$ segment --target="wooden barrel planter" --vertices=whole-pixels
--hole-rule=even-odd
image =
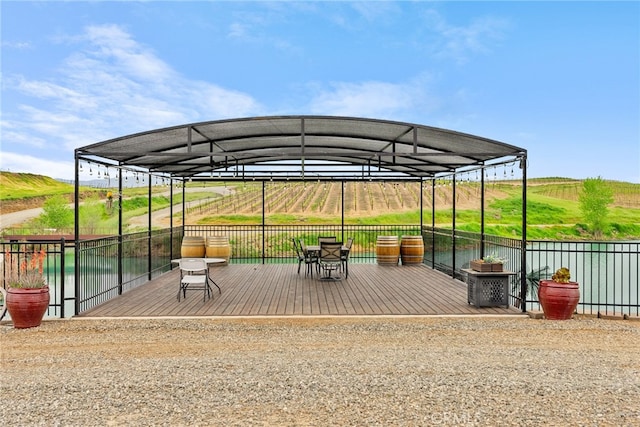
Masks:
[[[401,259],[403,265],[414,264],[420,264],[423,262],[424,252],[424,245],[423,240],[421,235],[406,235],[401,237],[400,251]]]
[[[184,236],[183,239],[181,249],[181,256],[184,258],[203,258],[205,255],[205,242],[204,237],[200,236]]]
[[[206,258],[223,258],[228,262],[230,258],[231,254],[231,249],[228,236],[208,236],[206,244]]]
[[[385,265],[397,265],[399,260],[400,253],[400,249],[398,240],[398,236],[377,236],[377,243],[376,250],[377,260],[378,264]]]

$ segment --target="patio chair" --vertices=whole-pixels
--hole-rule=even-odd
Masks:
[[[318,237],[318,245],[320,245],[324,242],[332,243],[337,241],[335,240],[337,240],[335,236],[322,236]]]
[[[180,273],[180,287],[178,293],[178,302],[181,298],[181,294],[185,299],[187,290],[200,290],[204,291],[203,301],[206,301],[206,297],[211,297],[211,289],[207,263],[203,258],[184,258],[179,261]],[[216,284],[219,290],[221,289]]]
[[[354,238],[348,238],[345,246],[346,250],[342,250],[341,253],[341,257],[342,267],[344,268],[345,274],[345,279],[348,278],[348,263],[350,255],[350,251],[353,243]]]
[[[300,248],[304,256],[304,261],[306,265],[307,270],[306,274],[309,273],[313,278],[313,268],[315,264],[317,267],[318,258],[319,254],[315,251],[309,251],[303,239],[299,239]]]
[[[332,272],[340,270],[342,265],[341,254],[343,244],[340,242],[325,242],[320,245],[321,248],[318,263],[319,267],[324,273],[321,279],[324,280],[341,280],[341,277],[332,275]]]

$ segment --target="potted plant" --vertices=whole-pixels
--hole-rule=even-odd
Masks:
[[[570,281],[570,272],[568,268],[562,267],[555,272],[550,280],[540,280],[538,290],[538,298],[542,306],[545,318],[552,320],[566,320],[571,318],[578,304],[580,295],[578,283]]]
[[[486,256],[481,259],[475,260],[470,261],[470,265],[473,270],[481,272],[503,272],[503,266],[507,260],[498,256],[492,254]]]
[[[46,254],[45,250],[35,251],[29,254],[25,253],[22,257],[16,257],[8,251],[5,255],[4,270],[4,282],[7,287],[6,306],[15,328],[27,328],[39,326],[49,305],[50,299],[49,289],[43,274],[43,267]]]
[[[526,287],[524,295],[523,295],[521,287],[521,275],[522,271],[519,271],[512,279],[511,293],[514,297],[516,306],[520,307],[523,301],[525,301],[530,294],[536,295],[538,294],[539,284],[540,280],[547,279],[549,267],[545,266],[539,268],[533,269],[528,273],[526,273]]]

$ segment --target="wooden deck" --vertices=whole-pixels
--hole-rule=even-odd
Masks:
[[[214,286],[213,298],[203,302],[203,291],[192,291],[187,293],[186,299],[177,300],[179,273],[176,269],[97,307],[82,313],[81,317],[141,317],[240,316],[330,316],[353,315],[480,315],[517,314],[522,313],[514,307],[476,307],[467,303],[466,284],[423,265],[399,266],[380,266],[376,264],[350,264],[349,269],[349,278],[335,282],[322,281],[317,278],[305,277],[303,264],[300,275],[297,274],[297,264],[233,264],[224,266],[211,267],[211,276],[222,289],[221,295]]]

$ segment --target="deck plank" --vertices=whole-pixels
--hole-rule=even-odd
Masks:
[[[79,316],[92,317],[240,316],[374,315],[399,315],[516,314],[521,312],[513,307],[476,307],[467,303],[466,284],[423,265],[399,266],[383,266],[375,264],[350,264],[349,278],[338,281],[321,281],[317,275],[305,277],[304,270],[297,274],[297,264],[231,264],[211,268],[211,276],[222,289],[221,294],[214,286],[212,297],[203,302],[203,291],[187,291],[187,297],[178,302],[179,270],[175,269],[158,277],[147,283],[84,312]]]

